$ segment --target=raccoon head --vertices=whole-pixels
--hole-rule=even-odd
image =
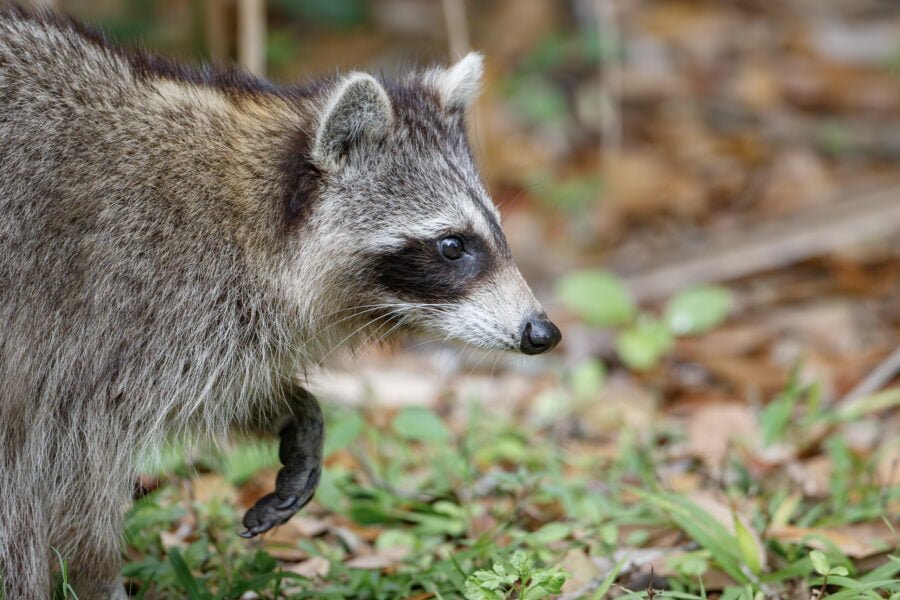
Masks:
[[[400,331],[419,331],[489,349],[506,349],[534,355],[552,350],[562,338],[559,329],[550,321],[516,267],[500,225],[499,213],[486,193],[468,145],[464,115],[479,91],[483,67],[480,55],[472,53],[448,69],[435,69],[403,79],[382,81],[363,73],[349,74],[323,95],[309,158],[320,174],[315,207],[309,223],[319,244],[318,252],[328,253],[320,267],[336,275],[330,282],[334,306],[359,318],[345,319],[359,329],[371,328],[373,337]]]

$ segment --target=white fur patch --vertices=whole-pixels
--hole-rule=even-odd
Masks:
[[[484,67],[482,55],[476,52],[471,52],[447,69],[434,72],[432,79],[444,107],[465,110],[477,97],[481,88],[481,83]]]

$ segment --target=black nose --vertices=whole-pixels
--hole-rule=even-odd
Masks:
[[[544,353],[549,351],[555,347],[560,341],[562,337],[560,330],[545,315],[541,315],[528,320],[524,327],[520,343],[520,349],[524,354],[533,355]]]

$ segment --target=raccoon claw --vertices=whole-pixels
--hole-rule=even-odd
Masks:
[[[239,534],[243,538],[248,539],[256,536],[282,524],[288,520],[295,514],[296,510],[293,503],[285,508],[279,508],[287,504],[275,493],[271,493],[261,499],[252,507],[248,510],[243,519],[243,524],[247,529]]]
[[[278,496],[277,492],[269,494],[261,499],[252,507],[248,510],[243,519],[243,524],[247,530],[238,534],[242,537],[248,539],[265,532],[286,522],[311,499],[315,486],[313,486],[306,498],[301,503],[301,497],[293,496],[283,499]]]
[[[277,491],[266,495],[247,511],[242,521],[247,530],[238,534],[242,537],[248,539],[265,532],[286,522],[312,499],[319,480],[320,469],[316,468],[310,473],[305,485],[300,494],[292,494],[283,499]]]

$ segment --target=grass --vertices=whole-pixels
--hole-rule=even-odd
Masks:
[[[830,428],[821,450],[832,464],[831,494],[823,499],[800,494],[777,472],[761,475],[746,453],[732,451],[722,473],[712,473],[697,462],[678,457],[681,430],[668,421],[612,430],[608,436],[559,436],[559,423],[575,426],[591,406],[580,400],[605,383],[595,364],[568,373],[556,388],[555,425],[541,428],[539,419],[510,417],[475,403],[461,422],[446,421],[427,408],[405,408],[388,420],[378,409],[329,411],[326,470],[315,502],[300,514],[317,526],[312,534],[289,534],[248,544],[237,537],[240,497],[258,469],[272,471],[273,447],[246,446],[225,459],[211,454],[174,469],[174,473],[203,473],[202,478],[224,481],[235,490],[230,499],[198,498],[185,491],[188,478],[178,475],[136,504],[128,519],[128,561],[122,572],[137,597],[234,598],[488,599],[511,598],[713,598],[754,600],[765,597],[900,598],[900,536],[897,531],[882,550],[863,560],[854,559],[828,532],[865,523],[895,527],[900,489],[876,485],[872,477],[874,456],[861,457],[850,451],[840,426],[841,418],[872,419],[892,403],[882,394],[840,414],[827,413],[818,407],[816,389],[794,383],[758,415],[767,441],[811,438],[824,427]],[[689,491],[674,489],[662,474],[676,469],[702,483]],[[772,535],[788,527],[807,532],[806,538]],[[297,567],[317,565],[314,573]]]

